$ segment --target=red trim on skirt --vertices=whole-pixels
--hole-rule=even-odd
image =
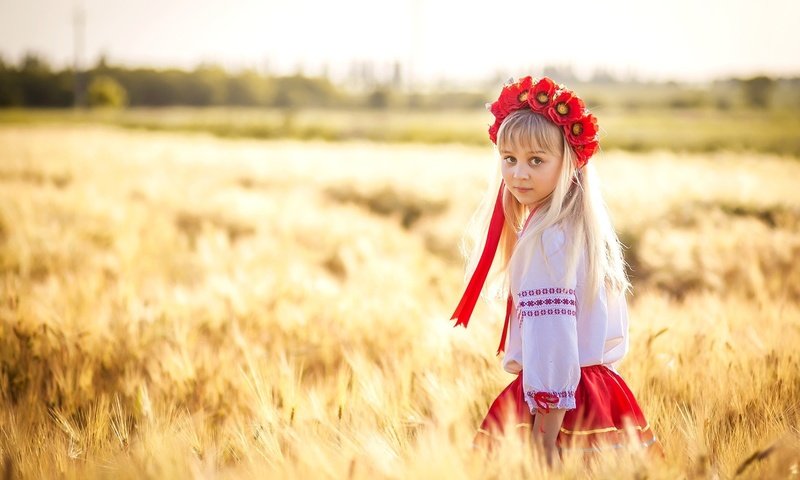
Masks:
[[[560,450],[575,449],[589,452],[638,444],[646,448],[655,444],[658,451],[662,452],[653,431],[643,414],[633,394],[620,376],[605,365],[592,365],[580,368],[581,376],[575,394],[577,407],[566,412],[555,444]],[[495,399],[474,438],[473,446],[492,450],[498,436],[503,435],[509,427],[529,436],[534,418],[524,398],[521,370],[515,379]]]

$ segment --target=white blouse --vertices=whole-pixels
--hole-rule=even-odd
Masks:
[[[628,315],[625,294],[608,297],[604,284],[590,307],[584,310],[579,309],[577,299],[584,295],[586,260],[585,252],[578,262],[576,274],[563,280],[566,270],[566,236],[561,226],[557,225],[544,230],[542,238],[547,263],[537,242],[527,241],[523,249],[516,253],[509,267],[513,302],[506,350],[502,364],[505,371],[517,375],[521,368],[525,399],[533,415],[544,400],[550,408],[575,409],[575,391],[581,376],[580,367],[605,363],[616,372],[615,365],[628,351]]]

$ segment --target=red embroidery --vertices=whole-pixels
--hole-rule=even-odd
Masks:
[[[524,317],[537,317],[549,315],[565,315],[577,318],[575,289],[558,287],[551,287],[545,288],[525,290],[519,293],[519,298],[528,297],[539,297],[519,301],[517,316],[520,326]]]
[[[520,297],[541,295],[552,294],[558,294],[575,295],[575,289],[570,289],[558,287],[551,287],[549,288],[524,290],[519,293]]]
[[[555,309],[525,310],[521,310],[519,314],[520,317],[540,316],[553,315],[567,315],[571,316],[576,317],[576,310],[572,309],[560,308],[562,309],[557,308]]]
[[[549,298],[545,300],[527,301],[523,301],[519,303],[520,307],[524,307],[529,306],[529,307],[554,304],[575,305],[575,299],[557,298]]]
[[[534,392],[530,391],[526,392],[527,396],[531,397],[539,409],[540,407],[545,412],[549,412],[550,407],[558,404],[561,398],[574,398],[575,392],[574,390],[564,390],[559,392],[555,391],[544,391]]]
[[[550,395],[561,398],[572,398],[575,394],[575,390],[564,390],[560,391],[548,391],[534,392],[530,391],[525,393],[532,398],[536,393],[542,393]],[[558,401],[557,398],[550,403],[554,403]]]

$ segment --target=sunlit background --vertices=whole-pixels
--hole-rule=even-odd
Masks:
[[[578,0],[567,4],[518,1],[481,2],[469,7],[456,0],[412,0],[319,2],[302,0],[292,2],[193,0],[92,1],[46,0],[3,1],[0,32],[5,60],[16,62],[29,50],[43,55],[59,67],[77,65],[89,69],[103,56],[116,65],[193,68],[200,63],[214,63],[230,69],[251,68],[263,73],[286,74],[301,72],[312,75],[328,74],[338,82],[344,80],[359,61],[371,63],[379,76],[391,76],[394,63],[399,63],[405,85],[414,80],[424,84],[442,80],[479,82],[494,75],[541,69],[548,65],[569,65],[580,79],[589,79],[599,71],[625,78],[703,82],[726,77],[754,75],[791,76],[797,73],[798,22],[800,5],[790,0],[742,1],[693,1],[651,2]]]
[[[502,326],[503,301],[481,302],[466,331],[448,320],[465,285],[459,241],[497,166],[487,131],[492,116],[484,109],[509,77],[548,75],[577,92],[599,119],[601,151],[592,159],[630,267],[630,351],[619,367],[667,454],[665,461],[645,460],[638,454],[604,457],[594,472],[595,478],[792,478],[800,477],[800,189],[800,3],[791,1],[554,2],[356,1],[0,1],[0,472],[4,478],[485,478],[546,475],[537,455],[511,437],[495,459],[478,456],[468,446],[491,402],[511,380],[494,354]],[[565,478],[589,475],[568,457]]]

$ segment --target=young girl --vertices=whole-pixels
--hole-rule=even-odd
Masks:
[[[452,318],[466,327],[499,245],[503,280],[502,291],[508,291],[506,318],[497,354],[505,350],[503,369],[517,376],[492,404],[475,437],[473,445],[492,449],[498,436],[511,427],[522,432],[530,432],[532,443],[544,452],[549,464],[568,449],[591,453],[628,446],[661,450],[653,431],[616,367],[628,349],[626,292],[630,289],[620,244],[599,191],[594,165],[588,161],[598,149],[596,120],[576,94],[546,77],[536,80],[526,77],[504,86],[497,101],[487,106],[496,118],[488,133],[499,153],[501,179],[499,188],[475,215],[473,224],[485,226],[481,213],[488,218],[490,204],[494,203],[483,249],[474,248],[470,258],[478,265]]]

